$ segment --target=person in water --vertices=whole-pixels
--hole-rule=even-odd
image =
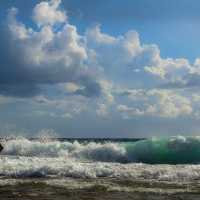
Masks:
[[[3,147],[0,143],[0,153],[3,149]]]

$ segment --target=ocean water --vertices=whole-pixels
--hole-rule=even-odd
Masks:
[[[0,199],[100,199],[184,199],[200,199],[200,137],[191,137],[175,136],[173,137],[154,137],[147,139],[87,139],[43,138],[29,139],[22,137],[0,139],[0,142],[4,148],[0,156]]]

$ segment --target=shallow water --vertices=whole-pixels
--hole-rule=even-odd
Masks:
[[[150,181],[139,180],[135,180],[110,178],[88,179],[79,179],[62,177],[58,179],[56,178],[1,178],[0,194],[1,199],[7,199],[11,198],[20,199],[153,199],[200,199],[200,194],[199,181],[183,182],[172,183],[168,182],[161,182],[149,180]]]

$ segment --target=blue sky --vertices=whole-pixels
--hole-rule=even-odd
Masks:
[[[125,1],[117,0],[98,1],[86,0],[63,1],[59,0],[41,1],[13,0],[1,1],[0,16],[0,38],[1,42],[0,51],[0,132],[2,136],[9,132],[25,130],[30,138],[42,129],[51,130],[57,133],[62,137],[143,137],[181,135],[198,135],[200,131],[200,110],[199,105],[200,95],[199,91],[200,83],[200,37],[199,10],[200,2],[196,0],[159,1],[155,0],[129,0]]]

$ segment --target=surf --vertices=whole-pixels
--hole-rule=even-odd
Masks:
[[[100,162],[132,163],[157,164],[169,164],[173,165],[180,164],[198,164],[200,161],[200,137],[196,136],[191,136],[187,137],[181,136],[175,136],[171,137],[153,137],[148,139],[130,142],[120,140],[120,142],[105,140],[98,141],[94,139],[81,140],[77,140],[69,141],[66,139],[58,139],[60,138],[49,139],[39,138],[32,140],[25,138],[16,138],[0,140],[4,148],[4,149],[1,153],[2,155],[19,156],[47,158],[59,158],[83,161]]]

